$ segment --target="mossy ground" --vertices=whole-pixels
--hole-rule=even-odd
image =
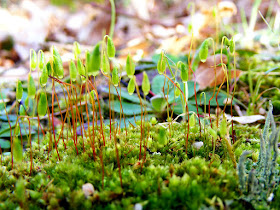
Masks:
[[[88,139],[84,138],[85,152],[83,148],[82,138],[79,137],[77,146],[79,154],[77,155],[72,138],[65,140],[66,148],[61,138],[58,144],[58,151],[61,161],[58,160],[57,150],[53,149],[48,155],[49,141],[47,134],[40,144],[40,151],[38,143],[32,142],[33,168],[30,175],[30,148],[24,154],[24,161],[15,163],[12,171],[10,157],[2,157],[0,188],[0,209],[15,209],[19,207],[26,209],[111,209],[133,209],[136,203],[140,203],[144,209],[195,209],[211,207],[223,208],[227,207],[240,209],[250,207],[248,203],[239,199],[241,195],[238,184],[238,175],[227,153],[226,145],[221,141],[217,141],[214,159],[212,153],[212,139],[207,131],[200,134],[198,125],[190,128],[187,156],[185,150],[185,123],[160,124],[154,125],[147,121],[144,126],[143,143],[149,134],[145,162],[144,160],[144,147],[142,147],[142,158],[139,162],[140,138],[140,126],[128,128],[127,138],[124,129],[116,135],[121,168],[122,183],[121,187],[114,140],[114,136],[110,139],[108,126],[105,130],[106,147],[99,147],[98,138],[103,139],[99,135],[95,137],[97,157],[94,161],[92,148]],[[235,154],[237,159],[245,149],[255,151],[250,158],[255,162],[258,156],[259,134],[259,129],[255,127],[241,126],[236,125],[237,142],[234,146]],[[86,183],[90,183],[95,187],[95,192],[86,198],[81,186]],[[159,130],[161,126],[166,126],[166,141],[161,145]],[[104,164],[104,183],[102,188],[102,167],[100,159],[101,155],[99,148],[102,148],[102,157]],[[199,149],[195,149],[192,145],[195,141],[203,141],[204,145]],[[276,201],[280,193],[276,192]],[[274,199],[272,205],[277,206]]]

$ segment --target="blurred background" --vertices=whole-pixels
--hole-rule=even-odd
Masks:
[[[229,1],[208,1],[198,0],[194,1],[178,0],[116,0],[116,20],[115,31],[113,39],[118,51],[117,57],[122,64],[129,51],[136,61],[143,58],[147,58],[163,49],[168,53],[175,55],[181,54],[185,55],[189,52],[191,40],[193,40],[193,50],[207,37],[213,37],[220,38],[224,35],[230,36],[240,34],[241,36],[248,35],[247,39],[240,41],[244,48],[256,49],[256,45],[252,43],[252,32],[263,29],[269,29],[267,24],[258,14],[255,21],[251,21],[251,11],[255,1],[251,0],[245,1],[241,0]],[[82,46],[82,50],[91,49],[104,35],[109,33],[111,17],[111,6],[108,0],[91,1],[87,0],[44,0],[1,0],[0,19],[0,82],[7,80],[25,79],[29,70],[29,52],[32,47],[36,51],[43,49],[46,53],[51,45],[56,45],[61,53],[65,62],[72,58],[72,43],[77,40]],[[259,10],[269,24],[273,18],[273,31],[279,30],[279,3],[275,0],[264,0],[260,2]],[[250,24],[251,34],[245,31],[244,20]],[[268,45],[266,40],[262,38],[263,44]]]

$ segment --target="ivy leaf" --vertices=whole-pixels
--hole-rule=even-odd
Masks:
[[[165,108],[167,104],[166,100],[165,100],[164,96],[159,95],[155,95],[157,96],[153,96],[151,99],[151,102],[154,109],[158,112],[162,112]]]
[[[141,114],[141,108],[140,104],[134,104],[122,101],[121,103],[122,103],[123,110],[125,115],[136,115]],[[120,102],[117,100],[111,102],[111,109],[114,111],[118,113],[120,113],[121,109],[120,108]],[[151,111],[151,108],[147,107],[147,109],[146,109],[148,112]],[[143,110],[144,112],[144,109]]]

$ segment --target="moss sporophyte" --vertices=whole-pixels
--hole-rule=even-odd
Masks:
[[[0,139],[1,150],[11,153],[3,158],[1,153],[0,208],[80,208],[86,209],[95,208],[118,208],[131,209],[137,205],[152,209],[161,208],[165,209],[184,208],[191,209],[206,208],[244,208],[243,201],[250,202],[255,208],[266,207],[275,202],[271,197],[271,192],[278,200],[280,195],[278,186],[279,162],[277,143],[279,138],[279,132],[273,119],[271,104],[263,133],[260,139],[258,128],[236,125],[228,121],[225,109],[213,116],[210,112],[210,104],[216,93],[216,102],[218,107],[218,97],[221,87],[216,91],[216,84],[213,94],[200,93],[204,98],[204,116],[197,102],[198,88],[196,82],[190,80],[195,78],[195,63],[180,61],[176,64],[162,51],[154,65],[160,74],[153,78],[147,69],[136,76],[135,65],[132,55],[128,54],[124,67],[117,63],[115,57],[116,51],[112,38],[107,35],[90,50],[84,53],[79,43],[75,42],[73,47],[74,59],[69,61],[69,77],[64,69],[58,48],[52,46],[50,59],[46,60],[42,51],[30,51],[30,71],[27,82],[17,80],[16,88],[17,110],[12,118],[4,102],[6,125],[9,141]],[[210,40],[215,44],[210,38],[203,41],[193,62],[198,58],[203,62],[207,61]],[[223,39],[231,54],[236,49],[232,39]],[[105,96],[105,88],[101,90],[97,82],[98,78],[104,78],[108,84]],[[37,85],[33,78],[33,70],[38,70],[39,78]],[[225,74],[224,81],[229,81],[229,75]],[[228,89],[227,98],[234,94]],[[208,116],[206,112],[207,101],[209,109]],[[244,149],[252,151],[241,154]],[[11,144],[3,149],[7,141]],[[246,143],[247,139],[252,139],[250,144]],[[126,88],[121,87],[121,83],[126,84]],[[261,207],[256,203],[261,199]],[[166,116],[167,121],[161,119]],[[245,158],[251,154],[250,159]]]

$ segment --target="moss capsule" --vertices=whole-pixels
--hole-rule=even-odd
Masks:
[[[28,78],[28,94],[29,98],[34,99],[35,97],[36,92],[36,88],[34,80],[32,76],[31,77],[31,73],[29,73]]]
[[[199,59],[200,57],[201,62],[204,62],[202,63],[206,62],[206,60],[208,56],[208,39],[206,39],[206,41],[205,39],[201,45],[199,53]]]
[[[175,83],[177,87],[175,87],[175,96],[176,98],[179,97],[181,93],[181,91],[180,91],[179,87],[180,88],[180,83],[179,82],[175,82]],[[178,88],[177,88],[178,87]]]
[[[37,57],[36,53],[32,48],[31,50],[31,55],[30,62],[30,66],[32,70],[35,70],[37,66]]]
[[[127,75],[129,78],[133,78],[135,71],[135,65],[132,59],[130,53],[127,57],[126,62],[126,71]]]
[[[165,56],[163,52],[161,52],[160,58],[157,64],[157,68],[158,72],[160,75],[164,73],[166,68],[166,60]]]
[[[110,58],[116,57],[115,56],[115,47],[113,42],[111,38],[108,36],[107,39],[107,53],[109,57]]]
[[[195,127],[196,121],[195,115],[193,114],[192,114],[189,121],[189,126],[191,127]]]
[[[19,125],[17,125],[14,130],[15,134],[13,140],[13,156],[15,161],[17,162],[21,162],[23,158],[23,148],[22,150],[21,139],[20,141],[18,137],[19,131]]]
[[[40,54],[38,55],[39,63],[39,69],[42,71],[44,67],[45,63],[45,58],[44,54],[42,50],[39,51]]]
[[[16,93],[16,97],[17,101],[19,101],[20,102],[22,98],[23,92],[22,84],[21,81],[18,80],[17,83]]]
[[[150,90],[150,82],[147,74],[144,70],[143,75],[142,86],[142,90],[144,94],[144,95],[148,95]]]
[[[233,54],[234,53],[234,49],[235,45],[233,39],[231,39],[229,43],[230,54],[231,52]]]
[[[41,117],[45,116],[47,111],[47,105],[48,107],[47,101],[47,97],[45,92],[41,92],[40,94],[40,98],[38,104],[38,115]]]
[[[119,79],[118,68],[116,67],[114,67],[112,73],[112,81],[113,85],[117,87],[119,83],[120,77]]]
[[[85,69],[83,64],[80,58],[78,58],[77,63],[77,68],[79,75],[81,75],[85,76]]]
[[[64,70],[62,61],[61,57],[58,52],[58,51],[54,46],[53,48],[53,65],[54,75],[61,79],[62,78],[64,77]]]
[[[131,95],[134,93],[135,89],[135,79],[136,78],[132,77],[129,82],[128,85],[127,89],[130,96]]]
[[[222,138],[224,138],[226,136],[227,132],[227,121],[225,117],[226,116],[224,116],[221,122],[220,127],[220,133]]]
[[[73,45],[73,50],[75,59],[78,59],[80,54],[81,54],[81,48],[79,43],[75,41]]]
[[[88,67],[88,72],[87,72],[89,76],[97,76],[99,73],[99,71],[101,63],[101,57],[99,47],[100,49],[100,43],[98,43],[95,47],[91,54],[90,59],[90,63]]]
[[[188,70],[187,66],[183,63],[182,62],[180,66],[181,72],[181,78],[183,82],[187,82],[188,80]]]
[[[70,63],[69,68],[70,74],[70,78],[72,82],[75,81],[76,81],[77,73],[77,69],[75,64],[73,60],[71,60]]]
[[[41,87],[45,87],[47,83],[48,77],[48,73],[47,66],[44,66],[43,71],[40,77],[40,83]]]
[[[102,68],[103,74],[108,75],[109,75],[110,71],[110,66],[109,59],[107,57],[106,53],[104,52],[102,56]]]

